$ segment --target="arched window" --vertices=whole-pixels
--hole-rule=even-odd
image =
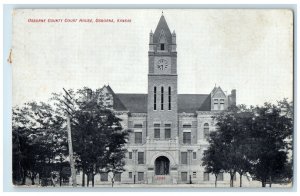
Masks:
[[[168,110],[171,110],[171,87],[169,87],[168,90]]]
[[[210,124],[206,123],[204,125],[204,138],[208,138],[209,136],[209,125]]]
[[[154,110],[156,110],[156,86],[154,86]]]
[[[161,87],[161,110],[164,110],[164,87]]]

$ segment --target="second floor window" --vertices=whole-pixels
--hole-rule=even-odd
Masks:
[[[144,126],[141,124],[134,124],[134,128],[142,128]]]
[[[168,90],[168,110],[171,110],[171,87],[169,87]]]
[[[187,152],[181,152],[181,164],[187,164]]]
[[[191,128],[191,124],[183,124],[183,128]]]
[[[132,152],[129,152],[129,159],[132,159]]]
[[[154,110],[156,110],[156,87],[154,87]]]
[[[160,137],[160,129],[159,128],[155,128],[154,131],[154,138],[159,139]]]
[[[138,164],[144,164],[144,152],[138,152]]]
[[[191,132],[183,132],[183,144],[191,144]]]
[[[135,132],[135,143],[137,144],[141,144],[142,142],[142,132]]]
[[[196,153],[197,152],[193,152],[193,159],[196,159],[197,158]]]
[[[164,87],[161,87],[161,110],[164,110]]]
[[[171,129],[169,128],[165,128],[165,139],[170,139],[171,137]]]
[[[220,110],[224,110],[224,106],[225,102],[224,104],[225,100],[224,99],[220,99]]]
[[[207,138],[209,137],[209,125],[210,124],[206,123],[204,125],[204,137]]]

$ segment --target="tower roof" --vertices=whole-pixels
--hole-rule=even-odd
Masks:
[[[153,36],[153,41],[154,43],[158,43],[159,41],[160,35],[162,30],[163,30],[165,35],[168,42],[169,43],[173,42],[172,41],[172,35],[167,23],[164,16],[162,15],[159,21]]]

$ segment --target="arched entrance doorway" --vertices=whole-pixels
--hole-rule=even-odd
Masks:
[[[155,163],[155,175],[169,175],[170,163],[169,159],[168,158],[164,156],[159,156],[161,157],[156,158]]]

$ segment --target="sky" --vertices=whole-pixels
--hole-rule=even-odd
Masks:
[[[47,101],[51,96],[51,92],[62,92],[62,87],[77,89],[85,86],[96,89],[109,84],[116,93],[147,93],[149,34],[151,30],[154,32],[163,10],[150,9],[118,10],[104,10],[98,9],[82,10],[78,9],[68,10],[14,10],[13,17],[12,62],[13,98],[13,105],[18,105],[30,101]],[[293,94],[293,15],[289,10],[248,10],[166,9],[163,13],[171,31],[175,30],[177,37],[177,52],[178,94],[209,94],[215,86],[219,86],[229,94],[233,88],[237,90],[237,104],[260,105],[267,101],[273,103],[284,98],[292,100]],[[28,19],[63,19],[93,19],[93,23],[67,22],[28,22]],[[95,19],[130,19],[131,23],[96,23]]]

